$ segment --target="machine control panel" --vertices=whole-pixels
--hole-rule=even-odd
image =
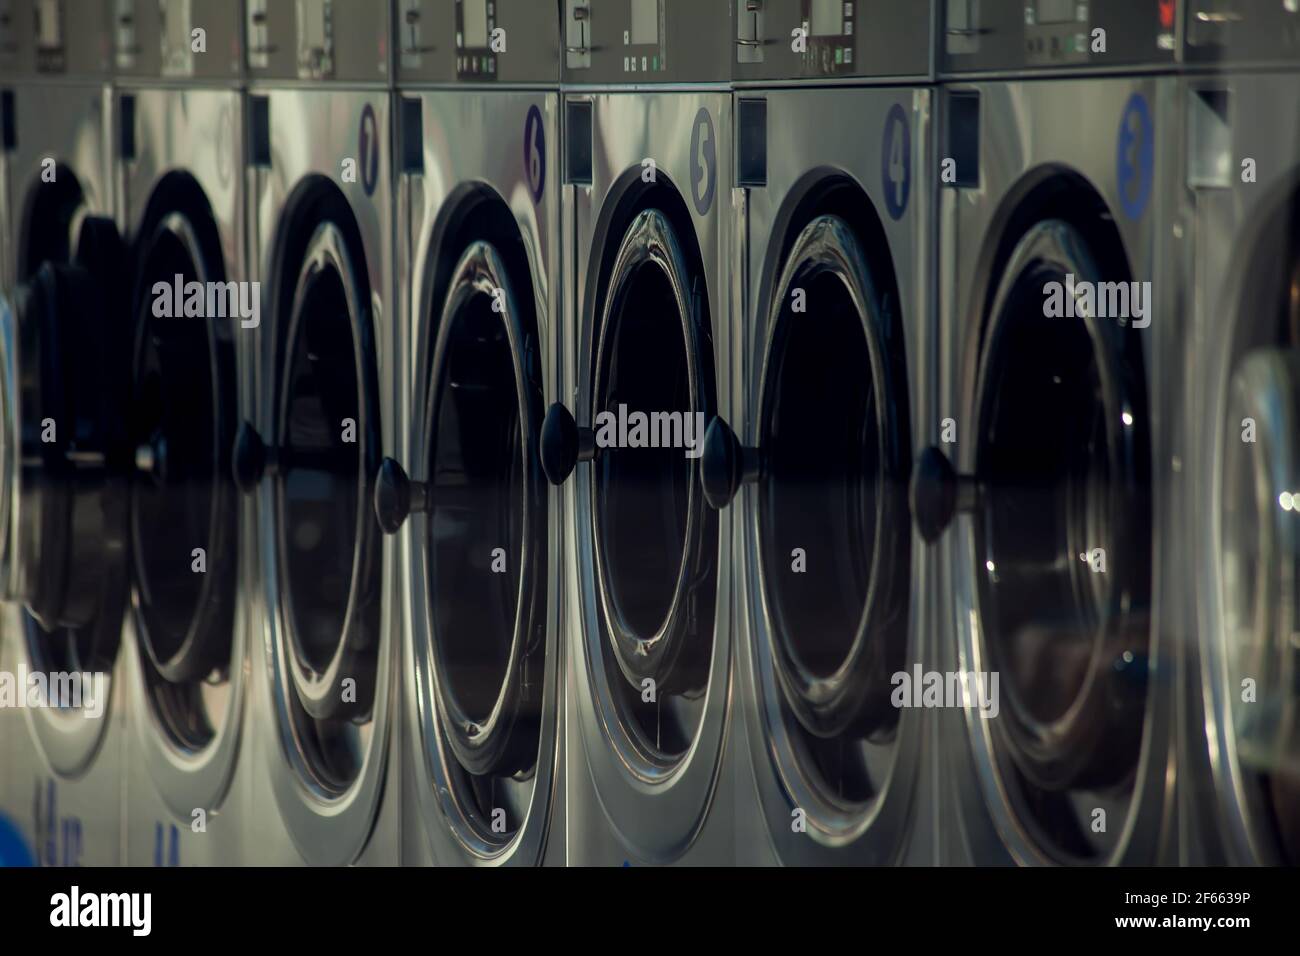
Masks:
[[[730,52],[721,48],[720,41],[734,35],[732,28],[733,9],[730,3],[689,0],[563,0],[564,63],[563,78],[566,83],[643,84],[697,82],[725,82],[729,77]]]
[[[16,0],[0,0],[0,72],[5,73],[13,72],[17,66],[17,59],[21,45],[13,10]]]
[[[362,0],[246,0],[245,25],[247,67],[250,78],[294,79],[324,81],[387,83],[390,77],[391,4]]]
[[[220,0],[111,0],[110,31],[114,72],[120,76],[226,79],[239,78],[243,67],[241,10],[238,5]]]
[[[37,68],[40,72],[60,73],[66,69],[65,33],[65,8],[61,0],[38,0],[34,7]]]
[[[891,0],[731,0],[734,10],[733,79],[753,81],[808,78],[927,77],[930,67],[931,24],[928,4],[901,4]]]
[[[1185,53],[1187,62],[1193,64],[1210,64],[1222,62],[1261,63],[1293,61],[1300,57],[1300,0],[1188,0]]]
[[[328,79],[334,75],[334,38],[333,5],[329,0],[298,0],[297,60],[299,77],[314,79]]]
[[[1177,14],[1179,0],[944,0],[940,7],[943,18],[939,35],[940,72],[944,74],[992,71],[1079,69],[1172,65],[1176,59],[1178,33]]]
[[[0,71],[7,75],[36,73],[50,75],[84,76],[101,75],[108,71],[110,63],[108,42],[104,42],[106,5],[102,3],[76,3],[71,0],[0,0]]]
[[[1025,53],[1027,64],[1033,66],[1050,66],[1056,64],[1088,63],[1092,44],[1089,3],[1085,0],[1030,0],[1025,5]]]
[[[483,78],[488,79],[497,76],[499,56],[508,52],[508,31],[497,23],[495,4],[489,0],[462,0],[455,4],[455,21],[456,70],[458,78]]]
[[[396,39],[398,80],[402,83],[469,84],[531,83],[558,85],[560,72],[560,26],[557,5],[536,0],[398,0]]]

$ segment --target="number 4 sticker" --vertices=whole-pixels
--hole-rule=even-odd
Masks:
[[[899,220],[906,211],[910,195],[911,156],[910,129],[906,113],[901,105],[895,103],[886,118],[882,141],[882,186],[887,208],[892,219]]]

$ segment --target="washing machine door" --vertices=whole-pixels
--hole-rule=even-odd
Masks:
[[[442,725],[455,758],[471,775],[508,775],[532,766],[537,757],[535,722],[540,700],[545,625],[547,518],[545,483],[538,453],[543,404],[539,342],[523,320],[504,261],[492,244],[477,240],[465,250],[454,270],[438,322],[424,423],[428,540],[427,570],[437,702]]]
[[[446,825],[471,860],[525,859],[512,851],[530,840],[522,834],[528,820],[535,822],[539,797],[548,791],[551,770],[544,755],[555,732],[547,723],[544,699],[555,665],[547,662],[548,494],[539,451],[543,418],[543,359],[527,258],[510,232],[487,229],[432,255],[430,265],[447,261],[447,252],[464,247],[445,279],[431,287],[420,338],[416,391],[425,406],[413,427],[412,449],[417,479],[412,481],[397,461],[385,458],[376,484],[375,511],[381,529],[394,535],[414,513],[422,519],[411,527],[413,594],[412,647],[418,729],[428,777],[421,797],[440,810]]]
[[[6,598],[25,604],[35,651],[57,670],[110,671],[116,655],[126,597],[126,566],[125,369],[126,329],[120,279],[126,258],[116,227],[107,219],[84,217],[72,263],[25,261],[35,270],[0,307],[0,363],[4,400],[3,482],[6,530],[2,578]]]
[[[1081,298],[1076,318],[1047,317],[1047,290],[1095,289],[1107,279],[1082,234],[1067,222],[1052,219],[1031,227],[1018,243],[997,282],[991,302],[975,390],[977,498],[972,515],[979,635],[987,670],[1002,675],[1002,708],[994,729],[1022,775],[1041,791],[1095,790],[1123,781],[1135,767],[1142,737],[1150,622],[1151,564],[1150,438],[1142,359],[1135,333],[1118,319],[1097,317]]]
[[[228,456],[235,434],[235,384],[231,323],[236,313],[225,308],[227,293],[238,293],[235,284],[226,285],[218,237],[210,218],[182,202],[170,211],[147,218],[136,252],[137,267],[130,432],[136,474],[131,487],[131,545],[140,642],[158,676],[172,685],[198,681],[229,667],[235,602],[237,510]]]
[[[1235,764],[1254,785],[1243,788],[1256,803],[1254,817],[1273,820],[1287,859],[1300,861],[1300,661],[1295,641],[1300,609],[1300,353],[1292,348],[1258,348],[1239,359],[1230,386],[1228,416],[1229,430],[1223,443],[1215,523],[1221,548],[1219,589],[1222,603],[1222,641],[1226,652],[1221,691],[1229,706]],[[1251,422],[1256,430],[1251,441],[1238,440],[1236,423]]]
[[[276,459],[275,498],[281,593],[293,689],[305,712],[318,720],[364,719],[372,707],[378,660],[380,591],[380,532],[370,507],[380,458],[377,364],[368,280],[358,239],[349,237],[335,219],[323,218],[314,227],[296,270],[296,279],[284,276],[292,291],[278,320],[285,322],[277,362],[277,407],[273,448]]]
[[[598,453],[591,486],[595,563],[599,606],[615,663],[626,681],[639,691],[651,680],[658,693],[693,692],[707,683],[711,646],[697,637],[698,622],[711,631],[717,540],[717,516],[706,506],[700,485],[698,460],[684,449],[686,431],[693,428],[696,440],[716,411],[711,339],[705,310],[703,277],[690,271],[668,217],[651,208],[638,214],[623,236],[601,308],[591,400]],[[639,441],[633,414],[645,415]],[[681,441],[673,441],[674,422],[680,422]]]
[[[896,721],[898,711],[889,703],[890,675],[903,668],[907,642],[906,609],[911,528],[906,499],[909,431],[900,335],[859,244],[848,225],[836,216],[820,216],[803,229],[790,250],[773,299],[772,331],[762,380],[757,527],[762,594],[775,670],[788,707],[808,732],[827,739],[853,729],[869,734]],[[791,570],[801,553],[819,568],[812,573]],[[807,298],[796,312],[796,289]]]

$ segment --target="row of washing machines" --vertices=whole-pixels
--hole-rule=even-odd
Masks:
[[[295,0],[0,0],[0,388],[3,399],[0,679],[76,672],[104,675],[80,706],[0,706],[0,860],[66,864],[1118,864],[1300,861],[1300,230],[1300,5],[1291,0]],[[602,440],[602,415],[683,412],[663,441]]]

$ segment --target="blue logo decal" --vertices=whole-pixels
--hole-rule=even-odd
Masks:
[[[546,158],[545,133],[540,110],[536,104],[528,110],[524,134],[524,168],[531,195],[535,203],[539,203],[542,198],[545,184]]]
[[[910,129],[905,111],[901,105],[895,103],[887,116],[882,138],[882,186],[886,205],[891,218],[897,221],[903,216],[907,208],[910,196],[911,154]]]
[[[1154,168],[1154,133],[1152,120],[1146,99],[1139,93],[1134,93],[1129,99],[1122,117],[1118,134],[1116,172],[1120,201],[1128,218],[1135,220],[1141,218],[1149,201],[1152,189]]]

